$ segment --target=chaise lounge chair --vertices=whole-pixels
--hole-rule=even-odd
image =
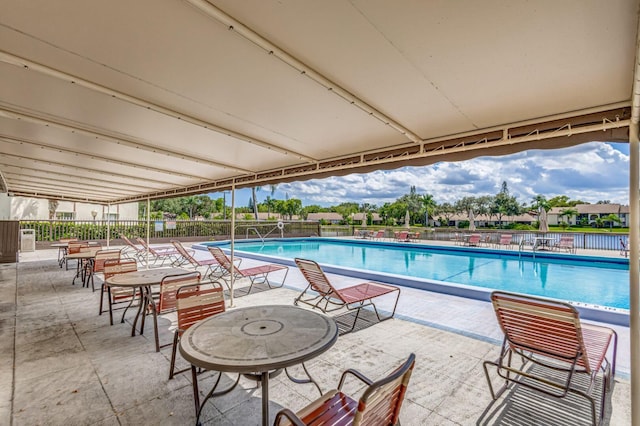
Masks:
[[[177,250],[172,246],[149,246],[146,241],[140,237],[136,237],[136,241],[145,249],[145,259],[147,250],[154,264],[160,261],[160,266],[164,265],[165,261],[169,261],[172,267],[177,267],[181,266],[187,262]],[[146,259],[142,262],[146,263]]]
[[[318,264],[311,260],[296,258],[295,262],[309,284],[302,293],[294,300],[294,304],[301,302],[321,310],[326,313],[346,307],[350,311],[355,310],[356,314],[352,325],[348,331],[353,331],[362,308],[372,306],[379,321],[383,321],[394,316],[401,290],[397,287],[376,282],[367,282],[344,288],[339,289],[333,286]],[[397,292],[392,313],[386,317],[381,317],[372,299],[388,294]],[[309,290],[314,291],[317,295],[306,296]]]
[[[553,397],[565,399],[570,393],[586,398],[590,403],[592,423],[597,424],[602,421],[605,409],[606,393],[611,390],[611,384],[614,376],[617,346],[617,336],[614,330],[604,327],[581,323],[578,312],[575,308],[567,303],[517,294],[501,292],[493,292],[491,298],[498,322],[505,336],[499,358],[494,361],[484,361],[483,366],[492,397],[496,401],[512,382]],[[599,371],[603,371],[602,390],[599,395],[600,403],[599,420],[596,414],[596,393],[594,389]],[[495,392],[489,374],[489,366],[496,367],[498,376],[505,381],[503,386]],[[587,388],[575,382],[578,374],[586,375],[590,382]],[[606,358],[613,340],[611,364]],[[517,359],[522,359],[522,364],[518,365]]]
[[[191,264],[196,270],[200,267],[205,267],[206,269],[202,276],[204,279],[208,279],[214,281],[219,278],[224,274],[220,263],[213,257],[201,260],[195,258],[192,250],[190,251],[185,248],[180,241],[175,240],[171,240],[171,243],[187,263]]]
[[[562,235],[559,241],[555,244],[554,248],[558,250],[563,250],[568,252],[569,253],[575,253],[574,238],[572,235]]]
[[[240,269],[236,264],[232,265],[231,261],[219,247],[208,247],[209,251],[225,271],[225,274],[220,277],[225,283],[230,291],[231,290],[229,282],[231,278],[231,274],[233,274],[234,279],[249,278],[250,284],[247,294],[250,294],[252,288],[255,283],[266,283],[270,289],[283,286],[287,276],[289,268],[287,266],[278,264],[269,264],[253,267]],[[272,285],[268,278],[270,273],[285,270],[284,276],[280,285]]]
[[[620,255],[627,257],[629,256],[629,249],[627,245],[623,239],[621,238],[619,239],[620,245]]]

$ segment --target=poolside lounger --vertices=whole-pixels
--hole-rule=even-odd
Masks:
[[[122,234],[120,234],[120,238],[125,242],[126,246],[122,252],[122,256],[128,258],[134,259],[142,263],[146,256],[146,251],[144,246],[138,246],[133,243],[129,238]]]
[[[232,274],[234,274],[234,279],[249,278],[250,284],[247,294],[250,294],[252,288],[255,283],[265,283],[271,288],[282,287],[287,276],[289,269],[287,266],[279,264],[269,264],[253,267],[240,269],[236,264],[232,265],[230,260],[224,252],[218,247],[207,247],[210,252],[225,271],[225,275],[220,276],[230,290],[229,282]],[[272,285],[268,278],[270,273],[285,270],[284,276],[280,285]]]
[[[402,242],[408,242],[410,241],[409,236],[409,232],[407,231],[401,231],[395,234],[395,241]]]
[[[578,312],[574,307],[567,303],[524,295],[501,292],[493,292],[491,298],[498,322],[505,336],[499,358],[494,361],[484,361],[483,366],[492,397],[495,401],[508,387],[510,383],[516,383],[520,385],[557,398],[565,398],[569,393],[586,398],[590,402],[592,423],[597,424],[602,421],[605,409],[606,393],[611,390],[611,384],[614,376],[617,346],[617,336],[614,330],[604,327],[581,323]],[[489,373],[489,366],[497,367],[498,376],[505,381],[503,385],[496,393],[493,387]],[[603,372],[602,389],[600,396],[600,408],[598,421],[596,413],[596,397],[598,393],[594,389],[599,371]],[[587,376],[589,384],[586,388],[575,379],[579,373]],[[606,358],[613,340],[611,364]]]
[[[212,281],[223,276],[222,268],[219,262],[213,257],[201,260],[194,258],[195,251],[191,250],[187,250],[180,241],[175,240],[171,240],[172,244],[182,257],[197,270],[200,267],[205,267],[206,269],[203,275],[203,279],[208,279]]]
[[[481,242],[481,235],[479,234],[471,234],[468,238],[465,243],[465,245],[470,247],[473,246],[479,246]]]
[[[384,378],[374,382],[356,370],[350,369],[343,372],[337,388],[326,393],[318,399],[296,413],[286,408],[279,411],[276,416],[273,426],[294,425],[352,425],[356,426],[373,425],[399,425],[399,415],[409,382],[415,363],[415,356],[412,352],[406,361]],[[344,392],[342,388],[348,375],[352,375],[367,386],[358,401]]]
[[[568,252],[569,253],[575,253],[574,238],[572,235],[562,235],[559,240],[554,247],[555,249],[560,250],[564,250]]]
[[[512,234],[502,234],[499,241],[496,245],[496,248],[499,248],[503,246],[507,246],[507,247],[511,246],[513,237]]]
[[[135,237],[137,242],[145,248],[145,260],[146,258],[146,251],[148,251],[154,264],[160,261],[160,266],[164,265],[165,261],[170,261],[171,266],[178,267],[183,265],[188,262],[181,255],[173,246],[151,246],[147,244],[145,240],[139,237]],[[142,261],[146,263],[146,260]]]
[[[372,306],[379,321],[383,321],[394,316],[401,290],[397,287],[376,282],[367,282],[344,288],[339,289],[333,286],[318,264],[311,260],[296,258],[295,262],[309,284],[302,293],[294,300],[294,304],[301,302],[320,309],[326,313],[346,307],[350,311],[355,310],[356,314],[352,325],[349,331],[353,331],[362,308]],[[386,317],[381,317],[372,299],[388,294],[397,292],[392,313]],[[309,290],[313,291],[318,294],[306,296]]]

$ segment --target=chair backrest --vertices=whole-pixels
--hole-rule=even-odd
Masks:
[[[506,245],[511,244],[512,240],[512,235],[510,234],[502,234],[500,237],[500,244],[502,245]]]
[[[63,243],[68,243],[74,241],[78,241],[78,238],[60,238],[58,242]]]
[[[91,248],[87,242],[75,241],[70,241],[68,244],[68,254],[73,254],[87,251]]]
[[[562,247],[570,247],[572,248],[574,244],[574,237],[570,235],[562,235],[560,238],[559,245]]]
[[[384,230],[381,230],[377,231],[377,232],[375,236],[377,238],[383,238],[385,236],[385,232]]]
[[[525,351],[570,363],[575,362],[590,374],[591,370],[584,344],[579,314],[575,308],[567,303],[517,294],[501,292],[492,292],[491,298],[498,321],[508,343],[515,350]]]
[[[197,261],[192,257],[184,247],[180,241],[175,240],[171,240],[171,243],[176,249],[181,256],[194,266],[197,267],[199,266]]]
[[[158,309],[159,313],[163,313],[173,311],[176,309],[176,294],[179,288],[185,286],[200,285],[201,274],[196,271],[187,274],[175,275],[170,275],[163,278],[160,284],[160,291]]]
[[[408,239],[409,233],[408,231],[400,231],[397,235],[396,239],[397,238],[399,240],[404,240]]]
[[[150,249],[145,240],[139,237],[135,237],[135,240],[146,250]]]
[[[223,251],[218,247],[211,247],[207,247],[209,251],[220,265],[230,274],[233,273],[237,275],[238,273],[237,268],[233,265],[232,265],[231,261]]]
[[[181,334],[198,321],[220,313],[225,312],[225,300],[222,286],[210,284],[206,284],[186,285],[179,288],[176,293],[176,304],[178,320],[178,332]]]
[[[404,363],[386,377],[370,385],[364,392],[359,402],[353,425],[397,425],[401,408],[415,363],[415,354],[412,353]]]
[[[305,278],[310,284],[312,289],[323,295],[337,294],[338,293],[326,276],[319,265],[315,261],[299,258],[295,258],[294,261]]]
[[[106,249],[104,250],[98,250],[95,255],[93,267],[93,272],[104,272],[104,265],[106,260],[111,259],[119,260],[121,256],[121,251],[114,249]]]
[[[125,241],[126,245],[136,250],[136,251],[140,251],[141,249],[141,248],[135,245],[129,238],[122,234],[120,234],[120,238]]]
[[[474,234],[470,235],[468,242],[471,244],[476,244],[480,242],[481,236],[480,234]]]
[[[104,278],[106,279],[113,276],[118,274],[130,272],[137,271],[137,262],[132,259],[107,259],[104,261],[103,270]]]

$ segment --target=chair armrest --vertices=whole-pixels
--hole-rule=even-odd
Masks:
[[[357,378],[363,382],[368,385],[370,385],[374,382],[368,378],[358,371],[354,369],[348,369],[343,372],[340,379],[338,386],[338,390],[341,390],[347,375],[350,374]]]
[[[283,417],[284,417],[295,426],[306,426],[294,412],[287,408],[282,408],[277,414],[274,421],[274,426],[280,425]]]

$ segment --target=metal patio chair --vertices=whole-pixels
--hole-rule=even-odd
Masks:
[[[213,281],[223,275],[222,267],[218,261],[213,257],[201,260],[194,257],[195,252],[184,247],[180,241],[176,240],[171,240],[171,243],[187,263],[191,264],[196,270],[201,267],[205,267],[205,271],[203,274],[203,279],[208,279]]]
[[[106,294],[110,321],[110,325],[113,325],[113,311],[115,305],[124,304],[128,306],[121,308],[125,310],[122,316],[121,323],[123,323],[127,309],[131,306],[136,296],[139,296],[139,291],[128,288],[107,285],[105,282],[108,278],[118,274],[137,271],[137,262],[133,259],[105,259],[103,267],[103,272],[104,280],[101,287],[99,316],[104,312],[103,306],[105,293]]]
[[[492,398],[496,401],[511,384],[515,383],[553,397],[564,398],[571,394],[586,398],[590,402],[592,423],[597,425],[603,420],[607,390],[611,391],[611,385],[615,372],[615,365],[617,346],[617,336],[614,330],[604,327],[581,323],[578,312],[574,307],[567,303],[525,295],[502,292],[493,292],[491,298],[498,322],[505,336],[498,359],[494,361],[485,361],[483,365]],[[602,371],[602,388],[600,396],[600,415],[596,416],[596,399],[595,386],[598,373]],[[498,375],[504,382],[501,388],[495,391],[489,374],[489,367],[495,367]],[[576,384],[578,374],[588,377],[588,385],[586,390]],[[607,355],[612,343],[612,362],[608,362]]]
[[[283,286],[287,276],[289,268],[287,266],[279,264],[270,264],[240,269],[236,264],[232,265],[230,260],[224,252],[218,247],[208,247],[209,251],[222,267],[226,273],[220,277],[225,283],[230,291],[229,282],[232,274],[234,275],[234,279],[249,278],[250,284],[247,294],[249,294],[254,284],[259,283],[266,283],[269,288],[275,288]],[[268,278],[269,274],[278,271],[285,271],[284,276],[280,285],[272,285]]]
[[[346,307],[349,311],[356,310],[356,315],[349,331],[353,331],[362,309],[368,306],[372,307],[379,321],[383,321],[394,317],[400,294],[400,288],[391,285],[375,282],[367,282],[340,289],[333,286],[316,261],[296,258],[295,262],[309,284],[305,289],[294,301],[296,305],[301,302],[320,309],[326,313]],[[380,316],[372,299],[397,292],[392,313],[386,317]],[[306,295],[310,290],[317,294]]]
[[[337,388],[326,393],[318,399],[296,413],[286,408],[279,411],[276,416],[274,426],[293,425],[297,426],[318,425],[390,426],[399,424],[399,417],[401,408],[415,363],[415,356],[412,352],[405,362],[383,379],[374,382],[355,369],[350,369],[343,372]],[[346,394],[341,390],[348,375],[353,376],[367,385],[361,397],[357,400]]]
[[[205,283],[181,286],[176,293],[177,325],[174,336],[170,366],[169,379],[173,379],[174,375],[190,370],[190,367],[175,372],[175,366],[176,356],[179,340],[183,333],[190,327],[201,320],[223,312],[225,312],[225,300],[222,286],[218,282]]]

